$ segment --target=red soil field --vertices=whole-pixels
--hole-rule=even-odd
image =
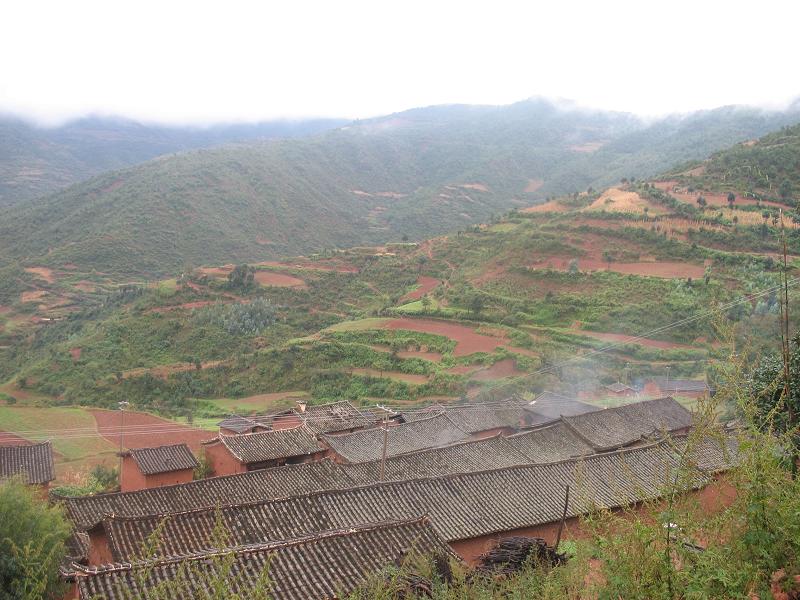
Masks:
[[[482,381],[499,379],[509,377],[524,375],[524,372],[517,370],[514,359],[504,359],[487,368],[474,373],[470,378],[472,380]]]
[[[432,277],[424,276],[420,276],[417,282],[419,287],[416,289],[410,292],[401,298],[401,302],[413,301],[418,300],[435,289],[440,284],[440,280]]]
[[[447,369],[447,372],[451,374],[462,375],[472,373],[481,368],[475,365],[458,365]]]
[[[39,277],[49,283],[52,283],[56,280],[51,269],[44,267],[29,267],[24,269],[27,272],[35,275]]]
[[[680,262],[660,261],[658,262],[610,262],[610,270],[618,273],[674,279],[691,278],[695,279],[702,278],[705,274],[705,266]],[[576,257],[553,256],[544,258],[541,262],[531,267],[535,269],[544,269],[551,265],[553,269],[564,271],[568,270],[570,261]],[[603,260],[588,258],[577,258],[579,271],[600,271],[609,270],[609,264]]]
[[[197,429],[150,415],[145,413],[126,411],[124,415],[124,429],[123,443],[126,448],[140,448],[171,444],[186,443],[196,453],[200,452],[200,442],[213,438],[215,433]],[[120,411],[102,410],[89,410],[96,420],[99,434],[114,445],[119,447],[121,415]]]
[[[80,347],[74,347],[69,350],[73,362],[77,361],[80,359],[82,352],[82,348]]]
[[[31,445],[34,443],[13,433],[0,430],[0,446],[8,446]]]
[[[305,287],[305,282],[298,278],[286,274],[259,270],[254,275],[255,281],[264,286],[279,287]]]
[[[476,333],[472,328],[451,322],[422,319],[403,318],[390,320],[384,325],[388,329],[401,329],[434,334],[450,338],[457,342],[454,352],[454,356],[465,356],[477,352],[484,352],[491,353],[498,347],[507,344],[506,339]]]

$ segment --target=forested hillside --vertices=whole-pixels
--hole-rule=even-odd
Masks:
[[[56,127],[39,127],[17,118],[0,116],[0,208],[39,197],[103,172],[140,163],[160,155],[194,148],[205,147],[236,141],[307,135],[345,124],[343,120],[323,119],[299,121],[278,121],[250,124],[201,127],[158,126],[119,118],[85,118]]]
[[[658,172],[679,161],[705,155],[719,147],[763,133],[797,116],[792,113],[768,113],[744,109],[724,109],[656,122],[647,126],[629,115],[562,109],[538,99],[504,107],[445,106],[420,109],[363,122],[309,138],[220,147],[160,158],[139,166],[101,176],[25,206],[6,211],[0,230],[0,264],[19,261],[36,266],[74,265],[122,274],[166,274],[188,266],[213,262],[257,261],[289,254],[305,254],[331,248],[421,238],[463,228],[515,207],[524,207],[548,195],[607,185],[622,176],[642,176]]]

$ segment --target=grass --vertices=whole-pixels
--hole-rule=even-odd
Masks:
[[[325,331],[333,332],[364,331],[374,329],[379,329],[386,323],[387,319],[379,318],[367,318],[358,320],[341,322],[330,327]]]
[[[0,430],[14,432],[32,441],[44,441],[51,438],[55,452],[61,454],[66,461],[77,461],[103,453],[114,452],[117,448],[96,433],[96,422],[93,416],[82,408],[51,407],[45,408],[0,406]]]

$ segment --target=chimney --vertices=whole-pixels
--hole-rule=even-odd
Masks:
[[[305,413],[307,405],[307,403],[305,399],[298,399],[297,402],[297,409],[300,414]]]

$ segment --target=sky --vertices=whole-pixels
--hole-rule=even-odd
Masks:
[[[535,96],[570,99],[582,106],[655,116],[731,104],[751,104],[779,107],[800,95],[797,61],[800,55],[795,29],[800,17],[800,2],[769,0],[746,2],[737,0],[535,1],[370,0],[284,1],[123,0],[83,1],[4,0],[0,7],[0,110],[51,125],[88,114],[119,115],[145,121],[192,124],[322,116],[364,118],[421,106],[447,103],[506,104]]]

